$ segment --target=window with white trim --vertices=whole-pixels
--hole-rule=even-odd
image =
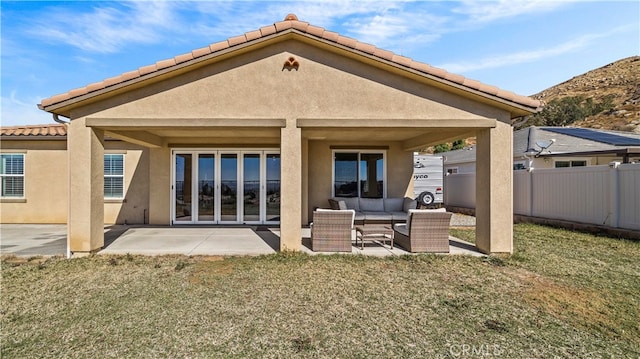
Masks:
[[[572,160],[570,161],[555,161],[555,168],[580,167],[588,166],[586,160]]]
[[[124,198],[124,154],[104,154],[104,198],[109,199],[120,199]]]
[[[341,197],[383,198],[385,194],[385,180],[386,176],[385,163],[385,152],[378,150],[371,150],[351,151],[334,151],[333,171],[334,197]]]
[[[24,154],[0,154],[0,172],[1,182],[0,197],[5,198],[24,198]]]

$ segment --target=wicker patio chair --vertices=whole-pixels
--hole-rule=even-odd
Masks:
[[[339,252],[352,252],[352,233],[355,214],[355,210],[325,210],[319,209],[313,212],[313,223],[311,223],[311,248],[314,251]]]
[[[407,221],[408,222],[394,225],[394,242],[405,248],[410,252],[432,252],[449,253],[449,227],[452,213],[444,211],[424,210],[409,210]]]

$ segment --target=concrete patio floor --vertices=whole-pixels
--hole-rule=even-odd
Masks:
[[[105,227],[105,247],[97,254],[134,254],[151,255],[180,254],[193,256],[198,255],[255,255],[270,254],[279,251],[279,229],[262,226],[225,227],[190,227],[138,226],[113,225]],[[0,228],[0,253],[22,256],[50,255],[66,255],[66,225],[41,225],[3,224]],[[375,256],[386,256],[412,254],[397,246],[391,249],[388,244],[384,245],[377,242],[372,243],[366,242],[364,250],[354,246],[351,253]],[[484,256],[473,245],[450,236],[450,254]],[[310,229],[303,227],[302,252],[310,254],[328,254],[325,252],[313,252],[310,248]]]

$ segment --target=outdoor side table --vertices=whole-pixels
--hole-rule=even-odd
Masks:
[[[391,225],[381,224],[364,224],[366,225],[356,226],[356,247],[358,244],[358,238],[361,243],[361,249],[364,249],[364,240],[373,241],[377,240],[383,243],[383,247],[386,241],[390,241],[390,248],[393,249],[394,233],[393,229]]]

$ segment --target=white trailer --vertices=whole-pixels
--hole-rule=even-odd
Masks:
[[[414,189],[414,198],[422,205],[429,206],[438,203],[443,203],[443,159],[441,156],[429,155],[421,155],[414,152],[414,169],[413,173]]]

